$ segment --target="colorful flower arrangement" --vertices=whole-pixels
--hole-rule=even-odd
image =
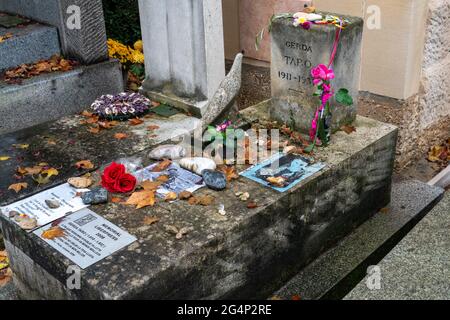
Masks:
[[[124,165],[113,162],[110,166],[106,167],[101,177],[102,182],[102,186],[107,190],[112,193],[127,193],[131,192],[135,189],[137,182],[136,178],[132,175],[126,172],[126,169]]]
[[[144,64],[144,57],[143,50],[142,41],[135,42],[134,48],[132,48],[112,39],[108,39],[107,41],[109,57],[118,59],[122,64],[122,65],[126,66],[134,64]]]
[[[95,114],[99,115],[102,118],[113,120],[126,120],[130,118],[140,116],[148,112],[152,102],[144,96],[138,93],[124,92],[116,95],[103,95],[94,102],[91,107]]]

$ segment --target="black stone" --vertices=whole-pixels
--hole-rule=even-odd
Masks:
[[[220,191],[225,189],[227,183],[226,178],[224,173],[211,170],[204,170],[202,173],[203,179],[206,185],[211,189],[216,191]]]
[[[108,202],[108,192],[105,188],[97,187],[88,192],[83,193],[81,196],[83,203],[87,205],[91,205],[102,204]]]

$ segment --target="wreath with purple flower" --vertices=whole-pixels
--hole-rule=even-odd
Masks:
[[[116,95],[103,95],[96,100],[91,106],[94,113],[100,116],[100,118],[112,120],[127,120],[131,118],[139,117],[145,114],[149,111],[151,105],[151,101],[141,94],[132,92],[124,92]]]

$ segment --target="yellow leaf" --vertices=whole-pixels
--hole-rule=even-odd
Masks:
[[[287,180],[282,177],[270,177],[266,180],[271,184],[281,188],[285,186]]]
[[[0,161],[6,161],[10,159],[10,157],[8,156],[0,156]]]
[[[65,237],[66,235],[64,229],[63,229],[59,226],[54,226],[43,232],[41,236],[43,239],[52,240],[57,239],[55,238]]]
[[[78,169],[92,169],[94,168],[94,164],[89,160],[83,160],[76,163],[75,166]]]
[[[129,205],[135,205],[137,210],[138,209],[148,206],[153,206],[155,203],[155,196],[154,191],[149,191],[143,190],[145,191],[134,192],[127,201],[126,204]]]
[[[163,199],[167,202],[173,201],[177,199],[178,196],[177,195],[175,192],[170,192],[165,195],[165,199]]]
[[[27,149],[29,148],[29,144],[14,144],[13,147],[19,149]]]
[[[40,173],[43,174],[47,176],[47,178],[49,178],[53,176],[57,176],[59,174],[58,170],[54,168],[50,168],[50,169],[45,170]]]
[[[145,216],[143,223],[146,225],[151,225],[158,222],[160,219],[156,217],[152,216],[147,216],[146,218]]]
[[[151,181],[148,180],[144,181],[140,184],[144,190],[149,191],[155,191],[161,186],[162,182],[158,181]]]
[[[8,190],[13,190],[17,193],[24,189],[25,189],[29,186],[28,185],[27,183],[16,183],[18,184],[13,184],[9,186]]]

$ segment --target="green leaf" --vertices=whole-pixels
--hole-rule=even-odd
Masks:
[[[353,105],[353,99],[350,95],[348,90],[344,88],[341,88],[336,94],[335,98],[338,103],[343,104],[349,106]]]
[[[135,75],[138,77],[142,77],[144,75],[145,71],[144,65],[138,64],[134,64],[130,67],[130,71]]]

